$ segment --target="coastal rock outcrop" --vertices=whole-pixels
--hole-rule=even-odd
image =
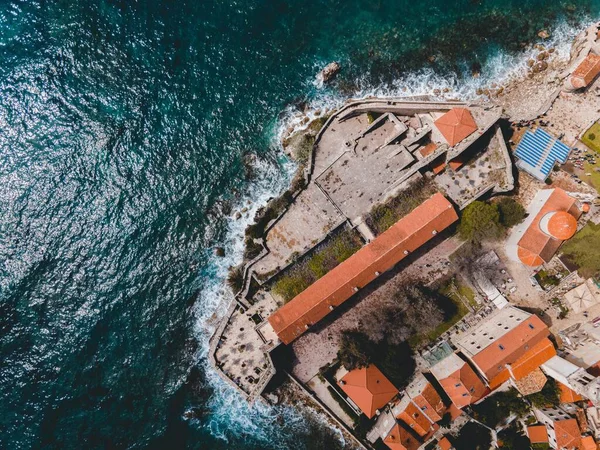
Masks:
[[[321,70],[317,76],[317,79],[320,84],[326,83],[330,81],[338,74],[341,69],[341,65],[335,61],[330,63]]]

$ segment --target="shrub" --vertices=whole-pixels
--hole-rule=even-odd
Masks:
[[[424,201],[433,195],[436,191],[432,184],[427,181],[424,177],[411,184],[396,196],[383,203],[374,206],[371,211],[364,216],[365,222],[375,235],[379,235],[418,206]]]
[[[238,292],[242,289],[243,285],[243,265],[238,265],[240,266],[230,267],[228,275],[227,282],[230,287],[234,293]]]
[[[275,281],[272,288],[273,292],[282,297],[286,302],[290,300],[353,254],[362,246],[362,242],[354,230],[344,230],[323,243],[299,261],[290,269]]]
[[[505,227],[509,228],[523,221],[526,215],[526,211],[522,205],[513,199],[505,197],[498,203],[498,207],[500,215],[500,221]]]
[[[594,133],[590,133],[587,135],[588,139],[593,140],[591,141],[595,140],[596,137]]]
[[[258,256],[263,250],[263,246],[255,241],[254,239],[250,238],[245,238],[244,258],[247,260],[252,260]]]

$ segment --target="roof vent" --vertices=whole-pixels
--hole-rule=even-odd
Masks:
[[[341,385],[345,385],[346,383],[346,381],[344,380],[340,380],[339,384]]]
[[[408,255],[409,253],[409,251],[408,250],[404,250],[403,254],[404,252],[404,255]]]
[[[433,230],[432,233],[432,235],[436,235],[437,234],[437,230]]]
[[[375,274],[377,276],[381,275],[382,274],[378,271],[376,271]]]
[[[305,324],[305,329],[308,329],[310,325],[309,324]]]
[[[354,289],[353,287],[354,292],[358,292],[359,290],[359,288],[355,286]]]
[[[334,306],[333,305],[329,305],[329,308],[332,312],[334,308]]]

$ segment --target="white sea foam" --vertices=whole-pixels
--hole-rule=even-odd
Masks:
[[[292,407],[271,407],[259,402],[249,406],[235,390],[222,380],[209,365],[207,357],[209,338],[216,328],[218,319],[222,317],[233,300],[233,294],[225,284],[228,268],[242,261],[244,230],[252,221],[257,209],[265,204],[269,198],[279,195],[288,186],[294,166],[283,158],[281,161],[269,160],[260,160],[256,168],[259,178],[248,187],[246,199],[237,208],[248,207],[248,212],[239,220],[229,219],[227,235],[224,244],[227,256],[223,258],[210,256],[210,263],[201,275],[202,287],[196,306],[196,334],[201,346],[201,363],[206,365],[206,381],[214,392],[206,407],[209,411],[210,421],[200,425],[209,429],[214,436],[227,441],[232,437],[248,436],[256,440],[275,443],[274,436],[284,432],[276,422],[276,418],[282,416],[287,434],[302,426],[302,416]],[[478,98],[477,90],[494,83],[501,85],[524,76],[527,70],[527,60],[537,53],[532,46],[517,55],[500,52],[488,58],[481,70],[481,76],[477,78],[455,73],[441,75],[429,69],[425,69],[408,74],[398,79],[390,86],[371,87],[366,78],[356,80],[357,90],[350,95],[343,95],[315,85],[312,77],[305,82],[311,98],[307,112],[301,114],[293,107],[288,107],[272,130],[273,142],[280,142],[282,136],[291,129],[298,130],[306,127],[305,115],[311,119],[339,107],[350,98],[381,97],[397,97],[427,95],[434,96],[437,91],[449,90],[446,96],[465,100]],[[568,59],[572,39],[583,27],[573,28],[564,23],[555,28],[550,39],[540,43],[556,49],[554,58]],[[586,27],[591,20],[582,22]],[[344,439],[340,434],[340,443]],[[321,61],[316,66],[322,66]]]

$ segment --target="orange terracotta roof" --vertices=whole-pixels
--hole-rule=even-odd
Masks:
[[[462,367],[444,378],[438,379],[438,381],[454,405],[458,408],[462,408],[476,402],[489,392],[483,382],[471,367],[464,361]]]
[[[572,390],[567,386],[559,382],[557,382],[560,388],[560,403],[571,403],[580,401],[584,398]]]
[[[403,421],[407,425],[415,432],[422,437],[426,436],[432,430],[432,424],[429,420],[417,406],[413,402],[409,401],[404,409],[396,418]]]
[[[434,122],[436,126],[450,146],[454,146],[473,133],[478,129],[478,127],[473,117],[468,109],[464,108],[453,108]]]
[[[506,368],[490,380],[488,381],[488,385],[491,390],[495,390],[499,387],[509,379],[511,375],[508,369]]]
[[[538,255],[524,248],[519,246],[517,249],[517,254],[520,261],[524,264],[529,266],[536,267],[543,264],[544,260]]]
[[[375,365],[370,365],[366,367],[350,371],[337,383],[340,387],[348,396],[363,412],[367,417],[371,418],[375,415],[376,411],[384,406],[393,398],[397,395],[398,391],[393,385],[381,372]]]
[[[560,420],[554,422],[554,431],[555,429],[557,447],[560,449],[566,448],[567,449],[578,449],[581,441],[581,436],[578,424],[575,418]]]
[[[442,154],[434,160],[431,164],[433,173],[437,175],[438,174],[440,173],[445,169],[446,165],[446,155]]]
[[[320,321],[334,309],[354,295],[357,289],[365,287],[377,277],[377,273],[382,273],[390,269],[409,254],[416,250],[458,219],[456,212],[450,202],[441,194],[437,193],[423,203],[371,242],[310,286],[305,290],[270,316],[268,320],[281,341],[288,344],[306,331],[308,327]]]
[[[547,430],[545,425],[534,425],[527,427],[527,433],[530,440],[532,444],[539,443],[548,443],[549,441]]]
[[[455,407],[457,406],[453,403],[452,402],[448,409],[448,411],[450,415],[452,421],[456,420],[459,417],[463,414],[463,411],[457,407]]]
[[[577,231],[577,219],[567,212],[562,211],[558,211],[551,216],[548,222],[548,230],[551,235],[557,239],[564,240],[570,239]]]
[[[521,238],[518,243],[518,258],[525,264],[531,266],[537,266],[541,264],[545,261],[548,262],[559,248],[563,241],[559,239],[556,239],[543,232],[540,226],[540,222],[545,215],[552,212],[562,211],[571,214],[576,220],[581,214],[576,205],[576,199],[570,196],[563,190],[559,188],[555,188],[530,225]]]
[[[598,447],[592,436],[586,436],[581,438],[580,450],[596,450],[599,448]]]
[[[551,358],[556,355],[556,351],[552,342],[546,337],[534,345],[529,348],[529,350],[514,362],[510,366],[513,377],[515,380],[519,380],[527,376],[531,372],[539,367]]]
[[[434,153],[438,146],[434,143],[428,143],[427,145],[423,147],[419,150],[422,156],[425,157],[429,156],[430,154]]]
[[[454,170],[457,170],[465,164],[466,160],[465,154],[461,154],[453,159],[449,162],[449,166]]]
[[[530,349],[549,335],[549,331],[546,325],[535,315],[531,315],[499,338],[495,340],[472,357],[472,360],[475,364],[485,375],[488,380],[492,379],[502,372],[507,364],[513,364],[526,354]],[[496,326],[494,322],[491,326]]]
[[[444,436],[438,441],[437,445],[440,450],[450,450],[452,449],[452,445],[448,439],[448,438]]]
[[[427,383],[423,389],[420,395],[414,396],[412,399],[415,403],[432,421],[436,422],[442,419],[442,417],[446,410],[446,408],[439,394],[431,383]]]
[[[590,53],[580,64],[571,75],[571,83],[576,89],[587,87],[597,76],[600,72],[600,56]]]
[[[420,447],[420,442],[403,426],[397,423],[396,423],[384,440],[384,443],[392,450],[416,450]]]

